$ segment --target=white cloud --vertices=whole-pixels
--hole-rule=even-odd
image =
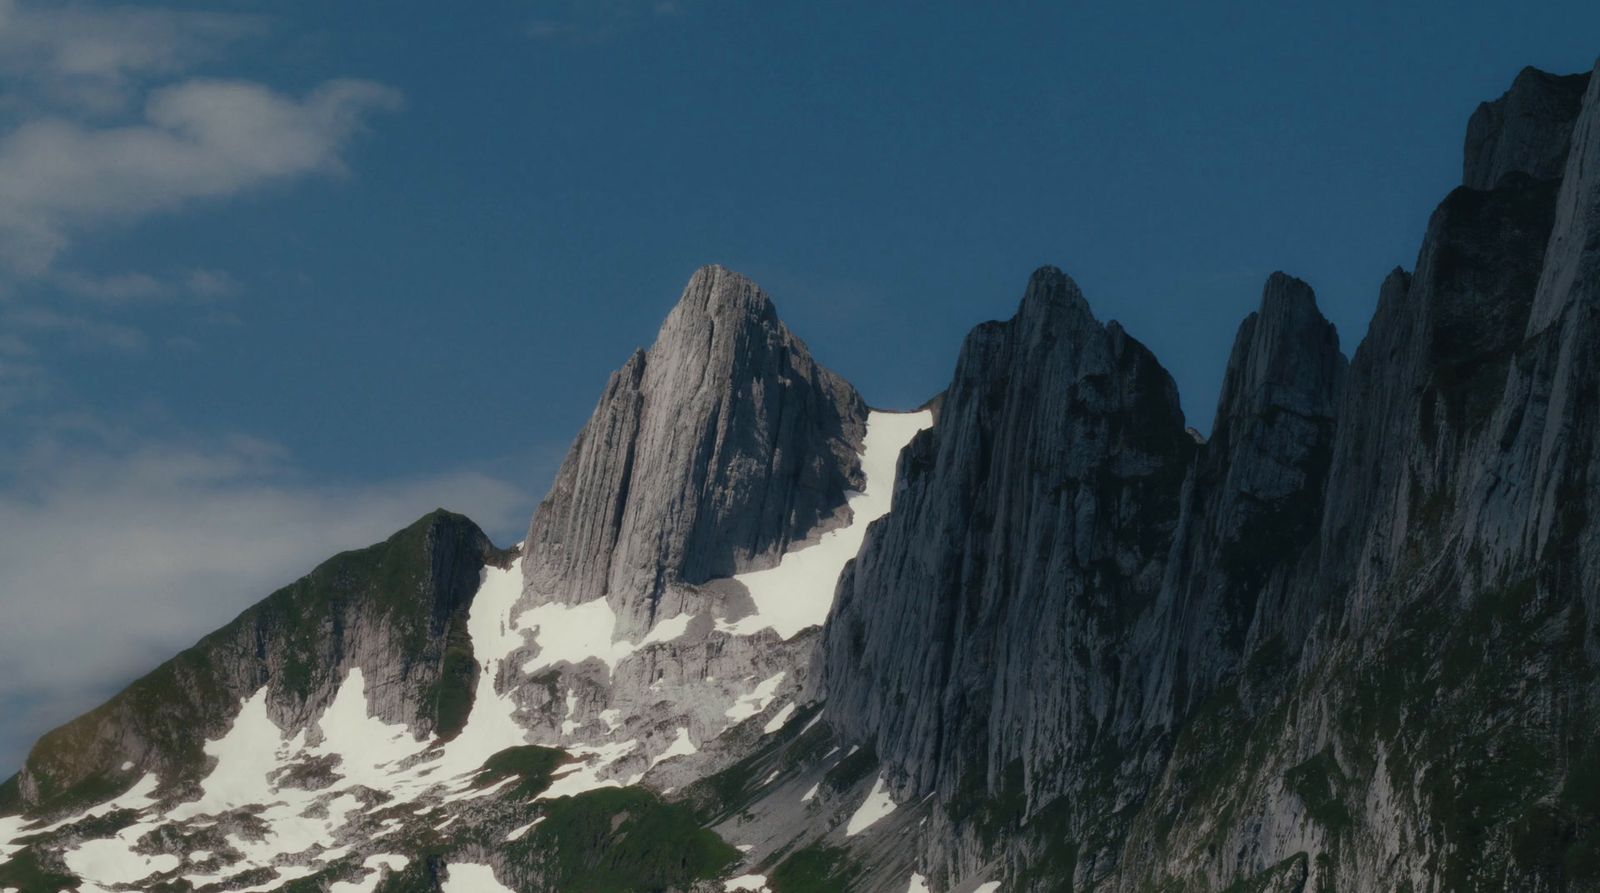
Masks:
[[[0,321],[15,330],[63,336],[75,347],[92,349],[103,348],[126,354],[141,354],[148,350],[150,342],[149,336],[137,327],[118,322],[61,312],[38,306],[20,306],[5,312]]]
[[[391,482],[329,486],[303,480],[280,447],[241,437],[207,446],[179,443],[128,443],[125,435],[83,418],[75,431],[61,424],[58,437],[39,437],[26,452],[7,461],[15,475],[0,494],[0,625],[0,705],[16,705],[0,743],[0,778],[22,758],[20,748],[53,725],[94,706],[115,688],[233,618],[237,613],[339,551],[375,543],[436,506],[463,512],[490,531],[519,529],[529,502],[518,487],[481,474],[462,471]]]
[[[224,198],[271,183],[307,175],[342,171],[340,153],[348,139],[361,130],[372,113],[399,107],[398,92],[369,81],[336,79],[297,99],[251,82],[194,79],[151,92],[141,123],[114,127],[93,127],[58,117],[27,121],[0,141],[0,254],[16,272],[42,274],[77,228],[133,220],[198,200]]]
[[[41,103],[64,105],[89,113],[109,113],[122,108],[137,92],[141,78],[176,75],[215,58],[239,39],[263,32],[265,23],[257,17],[226,13],[125,6],[94,6],[79,2],[25,4],[12,0],[0,0],[0,69],[11,86],[11,98],[25,107]]]
[[[233,296],[240,288],[233,276],[224,271],[208,269],[190,269],[175,274],[162,276],[140,271],[100,274],[72,270],[56,271],[48,277],[47,283],[69,296],[91,303],[108,306],[135,306],[181,302],[186,303],[208,304]]]
[[[257,82],[209,76],[241,39],[266,32],[260,17],[128,5],[0,0],[0,415],[0,650],[0,774],[21,756],[17,749],[53,724],[91,707],[118,686],[337,551],[372,543],[440,504],[467,513],[491,530],[512,530],[525,501],[519,489],[484,474],[457,472],[386,482],[331,485],[307,480],[280,449],[245,438],[206,443],[135,436],[87,416],[65,419],[60,410],[81,402],[52,367],[76,347],[137,354],[157,345],[179,350],[194,347],[188,335],[153,326],[133,311],[181,303],[221,325],[233,318],[225,303],[239,288],[227,271],[151,264],[156,271],[87,272],[62,257],[80,235],[313,177],[342,174],[349,145],[376,115],[400,107],[399,92],[365,80],[331,80],[294,95]]]
[[[544,16],[530,21],[525,30],[530,38],[543,41],[569,41],[579,43],[601,42],[646,25],[652,21],[683,15],[690,0],[569,0],[551,5]]]

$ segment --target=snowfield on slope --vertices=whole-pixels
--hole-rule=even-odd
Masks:
[[[733,620],[719,619],[717,629],[737,635],[752,635],[770,627],[785,641],[806,628],[824,624],[831,608],[836,583],[846,563],[857,555],[869,525],[890,510],[898,456],[915,434],[933,424],[931,410],[910,413],[870,412],[861,457],[864,480],[862,492],[849,494],[850,523],[825,533],[815,542],[784,554],[776,567],[736,575],[733,579],[745,587],[755,604],[755,612]]]
[[[309,746],[307,729],[289,735],[269,718],[265,686],[244,700],[225,735],[204,744],[204,753],[216,763],[201,782],[199,796],[156,814],[156,776],[148,775],[121,797],[51,825],[36,827],[17,817],[5,819],[0,834],[10,844],[16,835],[48,831],[72,821],[121,809],[135,810],[138,819],[109,838],[89,839],[62,853],[68,867],[82,878],[84,893],[110,886],[132,884],[179,869],[183,861],[173,855],[147,855],[134,851],[138,839],[161,827],[207,828],[242,811],[250,814],[255,831],[247,835],[228,833],[225,842],[241,856],[216,871],[186,872],[181,877],[192,885],[222,884],[250,869],[276,871],[273,880],[242,889],[268,890],[313,873],[350,850],[337,842],[367,813],[434,794],[462,798],[480,795],[469,784],[488,756],[526,741],[526,732],[516,723],[512,700],[493,689],[500,663],[524,641],[510,622],[510,610],[521,593],[520,562],[506,568],[486,567],[467,621],[480,669],[476,700],[463,731],[448,743],[416,739],[404,725],[386,723],[370,714],[363,669],[352,668],[317,721],[320,742]],[[334,783],[316,790],[281,784],[297,766],[320,763],[336,765]],[[383,872],[405,866],[404,856],[370,858],[362,883],[340,885],[346,891],[374,887]],[[369,806],[362,789],[379,792],[391,798]]]
[[[604,598],[577,605],[546,604],[519,611],[523,581],[520,558],[506,568],[485,567],[466,622],[478,671],[473,704],[462,730],[450,741],[418,740],[410,728],[374,717],[368,701],[369,676],[360,666],[349,669],[326,709],[306,729],[282,730],[270,719],[267,686],[244,698],[227,732],[203,745],[211,765],[193,798],[158,812],[153,773],[114,800],[45,827],[18,817],[0,818],[0,860],[21,847],[14,839],[120,809],[133,810],[134,820],[111,836],[75,842],[61,855],[81,880],[80,893],[173,879],[230,890],[271,890],[326,869],[337,860],[374,852],[374,841],[416,824],[443,831],[456,819],[457,804],[494,794],[514,779],[484,789],[472,786],[478,771],[495,753],[528,743],[562,747],[576,759],[558,768],[541,801],[640,781],[646,770],[674,758],[691,758],[726,728],[766,713],[762,733],[777,732],[798,708],[792,699],[773,709],[786,683],[795,686],[796,672],[750,673],[732,682],[711,723],[686,719],[693,705],[670,705],[686,715],[665,735],[651,734],[644,754],[628,716],[613,708],[598,711],[602,723],[579,724],[575,690],[567,688],[559,739],[520,720],[516,688],[537,670],[598,660],[609,674],[635,653],[685,637],[695,616],[686,612],[662,619],[638,642],[615,639],[617,616]],[[755,611],[732,620],[711,618],[700,635],[744,637],[772,628],[783,640],[826,620],[838,575],[859,548],[869,524],[889,511],[897,456],[910,437],[933,422],[930,412],[870,414],[862,453],[863,491],[849,495],[850,523],[800,544],[771,568],[734,577],[749,591]],[[371,891],[386,874],[406,867],[407,857],[379,850],[331,887],[339,893]],[[139,844],[157,829],[210,833],[223,845],[159,854]],[[502,890],[488,865],[452,863],[445,890]],[[850,822],[865,827],[895,807],[876,787]],[[325,767],[329,782],[307,786],[294,778],[311,766]],[[535,819],[506,836],[515,841],[538,824]],[[738,881],[760,888],[765,880],[751,875]],[[574,742],[579,727],[601,732]]]

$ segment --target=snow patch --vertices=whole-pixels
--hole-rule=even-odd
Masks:
[[[738,697],[734,704],[725,711],[725,715],[731,722],[736,723],[759,714],[775,699],[777,691],[787,674],[782,671],[764,680],[750,693]]]
[[[465,727],[445,748],[441,771],[453,776],[477,770],[488,757],[504,749],[526,744],[526,732],[516,720],[517,706],[509,694],[498,692],[495,687],[503,665],[511,654],[525,645],[524,634],[512,619],[512,609],[521,596],[522,577],[520,557],[507,568],[484,567],[479,589],[469,610],[468,631],[474,654],[481,664],[474,701]]]
[[[673,617],[660,621],[639,643],[637,647],[642,648],[650,645],[674,641],[686,633],[693,616],[688,613],[681,613]]]
[[[975,888],[974,893],[995,893],[999,890],[1001,885],[998,881],[989,881]]]
[[[395,775],[394,765],[414,756],[427,747],[428,742],[417,740],[404,724],[389,724],[369,714],[364,672],[358,667],[350,670],[332,702],[316,723],[323,737],[320,744],[309,751],[311,757],[332,756],[339,759],[337,771],[345,778],[345,786],[361,785],[377,790],[384,790]]]
[[[518,618],[517,628],[532,630],[537,653],[522,666],[523,673],[531,673],[564,662],[576,665],[592,658],[605,663],[608,669],[614,669],[617,663],[641,648],[678,639],[687,631],[693,616],[685,613],[661,621],[637,643],[615,639],[617,616],[605,597],[575,605],[548,603],[527,610]]]
[[[513,842],[520,839],[524,836],[532,829],[545,820],[545,816],[540,816],[529,823],[512,830],[507,835],[505,839],[508,842]]]
[[[815,798],[820,788],[820,782],[812,786],[801,798],[802,803],[808,802]]]
[[[577,705],[577,696],[575,690],[569,689],[566,696],[566,716],[561,725],[561,735],[570,736],[582,725],[573,718]]]
[[[894,811],[896,806],[888,791],[885,781],[881,775],[877,779],[871,791],[849,820],[846,827],[846,836],[851,837],[865,830]]]
[[[153,875],[173,871],[181,864],[178,857],[170,854],[144,855],[132,852],[138,837],[126,838],[126,830],[111,838],[87,840],[62,855],[69,870],[81,878],[92,879],[95,883],[108,885],[131,884]]]
[[[771,734],[781,729],[795,713],[796,705],[791,702],[782,707],[763,727],[763,734]]]
[[[761,875],[750,874],[729,879],[724,882],[724,893],[733,893],[733,891],[751,891],[751,893],[763,893],[768,890],[765,876]]]
[[[776,567],[737,575],[733,579],[743,585],[756,605],[754,613],[732,621],[718,619],[717,630],[736,635],[753,635],[770,627],[785,641],[807,627],[824,624],[832,604],[836,582],[846,563],[857,556],[870,523],[886,514],[891,506],[896,464],[900,452],[916,433],[932,425],[932,412],[892,413],[874,411],[869,414],[861,459],[864,491],[848,495],[851,522],[822,535],[817,542],[784,554]]]
[[[588,791],[602,788],[623,786],[616,779],[604,779],[599,776],[602,771],[638,748],[638,740],[631,739],[624,742],[594,746],[575,746],[566,749],[572,756],[579,758],[579,762],[565,764],[557,772],[550,786],[535,798],[543,800],[575,795]]]
[[[908,886],[907,893],[930,893],[930,889],[925,878],[914,871],[910,877]]]
[[[552,603],[540,605],[523,613],[518,620],[518,627],[533,630],[534,642],[539,652],[522,667],[524,673],[529,673],[564,662],[578,664],[594,657],[611,668],[634,649],[633,643],[626,641],[614,641],[617,616],[605,596],[579,605]]]
[[[651,768],[664,761],[679,756],[686,756],[698,753],[698,749],[693,742],[688,729],[680,726],[677,730],[677,737],[664,751],[653,758],[649,764]]]
[[[342,881],[333,883],[329,889],[329,893],[372,893],[388,874],[404,870],[410,860],[406,857],[395,854],[379,854],[367,858],[363,863],[363,879],[354,882]]]
[[[490,866],[473,863],[453,863],[447,869],[447,875],[441,884],[442,893],[516,893],[496,878]]]
[[[802,735],[816,725],[822,718],[825,710],[818,710],[817,712],[807,723],[801,730],[800,734]]]

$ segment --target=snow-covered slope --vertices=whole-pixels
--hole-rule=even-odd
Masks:
[[[163,773],[156,758],[119,767],[134,783],[101,803],[42,802],[43,812],[0,818],[0,857],[22,853],[27,862],[0,867],[0,890],[8,879],[93,893],[122,889],[277,890],[295,882],[342,893],[416,882],[440,890],[542,889],[568,870],[572,853],[594,845],[567,835],[588,810],[611,814],[611,824],[680,814],[679,846],[704,857],[695,870],[712,870],[739,857],[656,796],[741,757],[753,740],[777,735],[794,715],[818,629],[827,617],[839,572],[858,550],[867,526],[890,510],[896,458],[907,439],[932,422],[930,413],[872,413],[866,418],[853,490],[840,493],[841,509],[773,554],[773,567],[674,587],[679,610],[632,634],[613,606],[617,592],[582,601],[540,599],[526,588],[522,543],[504,559],[479,563],[478,584],[443,637],[453,642],[423,699],[450,697],[450,679],[467,708],[453,723],[398,722],[384,681],[416,657],[335,638],[334,650],[367,652],[334,671],[320,705],[306,711],[274,681],[282,666],[232,674],[249,681],[222,707],[212,695],[210,733],[193,735],[196,758],[186,773]],[[402,560],[385,552],[370,572],[380,586],[406,585],[388,566]],[[678,879],[643,859],[638,884]],[[339,617],[370,614],[334,595]],[[512,861],[506,849],[539,848],[539,857]],[[355,570],[345,561],[324,575],[345,581]],[[458,558],[426,558],[435,569]],[[425,544],[443,538],[429,528]],[[207,648],[206,666],[220,658]]]

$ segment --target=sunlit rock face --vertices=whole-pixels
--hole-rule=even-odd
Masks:
[[[767,565],[821,527],[848,520],[847,493],[863,489],[859,456],[866,431],[867,407],[851,386],[813,360],[804,344],[781,323],[769,298],[751,280],[714,265],[697,270],[649,351],[637,352],[613,377],[534,517],[527,540],[526,587],[531,603],[583,603],[607,596],[618,616],[622,635],[641,636],[658,620],[677,615],[694,596],[687,588]]]

